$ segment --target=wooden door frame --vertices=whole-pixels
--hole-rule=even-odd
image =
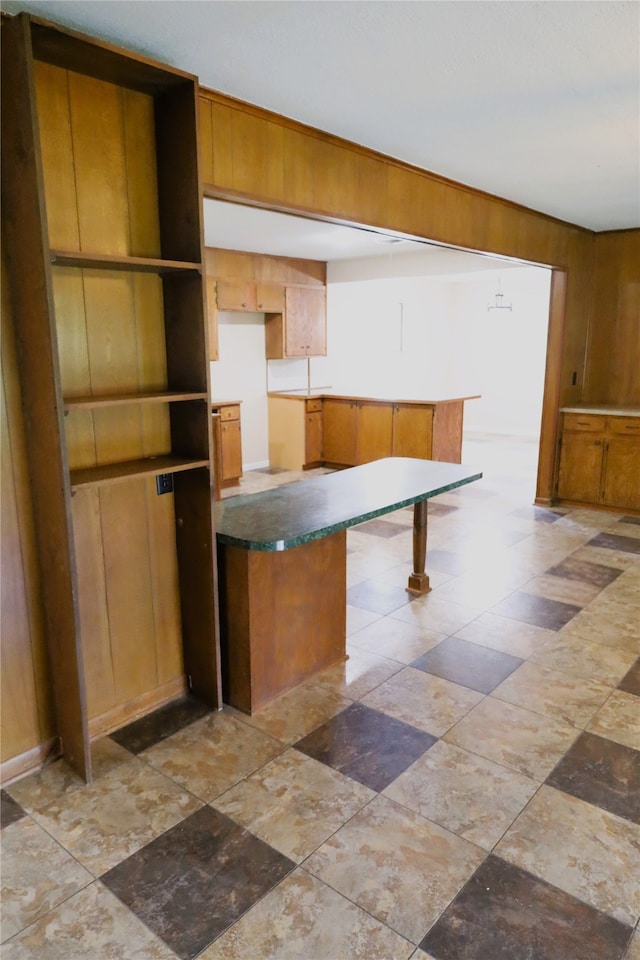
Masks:
[[[559,412],[562,385],[561,381],[566,318],[567,268],[525,260],[520,260],[521,265],[551,270],[551,282],[547,336],[547,345],[539,442],[536,490],[534,504],[548,506],[552,503],[556,471]],[[480,251],[434,241],[427,237],[399,233],[391,228],[385,229],[339,218],[324,216],[308,208],[284,206],[264,201],[257,197],[234,191],[216,189],[206,184],[203,188],[203,199],[219,200],[302,218],[354,228],[365,227],[370,231],[416,241],[424,241],[452,250],[511,261],[517,258],[487,250]]]

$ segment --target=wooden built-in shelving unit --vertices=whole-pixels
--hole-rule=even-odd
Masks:
[[[198,166],[196,78],[22,13],[2,25],[3,209],[28,449],[28,458],[57,731],[64,756],[85,779],[91,780],[89,729],[103,732],[158,705],[173,692],[188,688],[213,707],[221,706],[214,535],[212,516],[212,439],[204,299],[202,204]],[[159,496],[154,478],[172,473],[173,491]]]

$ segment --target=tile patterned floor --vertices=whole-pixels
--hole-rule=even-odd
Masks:
[[[404,591],[411,560],[411,510],[402,510],[348,531],[348,660],[285,695],[252,718],[228,708],[214,714],[191,700],[170,706],[94,744],[95,783],[85,786],[60,760],[2,790],[2,960],[464,960],[640,960],[640,525],[637,518],[614,513],[533,507],[535,445],[481,436],[465,441],[464,460],[484,469],[484,480],[438,498],[430,504],[428,563],[432,592],[416,599]],[[286,472],[256,471],[242,479],[241,493],[301,478]]]

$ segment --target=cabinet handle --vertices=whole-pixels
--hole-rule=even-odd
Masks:
[[[594,440],[594,445],[600,445],[601,443],[601,441],[600,440],[596,440],[595,442]]]

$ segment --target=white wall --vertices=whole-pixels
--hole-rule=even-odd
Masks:
[[[268,422],[266,392],[266,370],[264,313],[220,312],[218,316],[219,360],[211,362],[211,380],[212,400],[241,400],[241,422],[243,465],[244,470],[268,466]]]
[[[328,368],[323,372],[337,390],[371,393],[382,391],[406,398],[421,396],[425,399],[481,393],[482,399],[468,402],[465,408],[465,429],[537,437],[539,432],[546,351],[549,299],[550,270],[512,266],[504,272],[489,271],[464,278],[416,278],[333,282],[329,275],[328,296]],[[494,303],[498,280],[502,280],[503,303],[512,302],[512,310],[487,310],[488,303]]]
[[[465,404],[465,430],[536,437],[539,433],[546,352],[550,275],[547,269],[509,265],[503,269],[463,275],[361,279],[361,265],[351,262],[329,267],[327,293],[328,357],[299,360],[265,361],[264,314],[219,313],[219,360],[211,364],[213,399],[240,400],[244,470],[268,465],[268,434],[267,391],[330,386],[340,391],[374,395],[384,393],[407,399],[416,396],[426,399],[481,394],[481,398]],[[486,310],[494,301],[500,279],[504,303],[512,303],[512,310]]]

